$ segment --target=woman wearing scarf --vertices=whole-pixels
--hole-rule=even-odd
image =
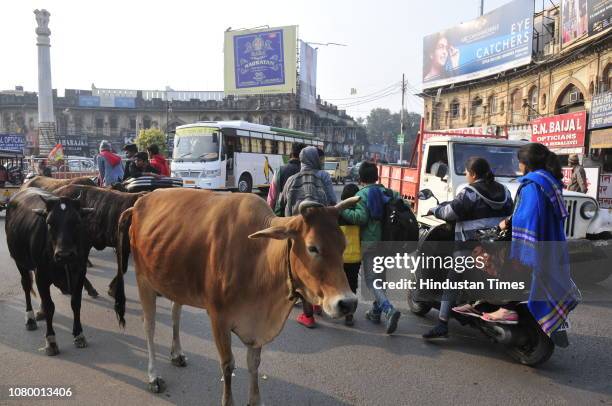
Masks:
[[[567,345],[567,338],[554,334],[565,322],[570,311],[576,306],[580,299],[580,293],[570,277],[569,258],[564,229],[564,221],[568,214],[562,195],[562,172],[557,156],[542,144],[532,143],[522,146],[518,152],[519,168],[524,176],[518,179],[521,184],[517,193],[515,206],[512,218],[500,222],[500,228],[512,227],[512,244],[509,257],[532,271],[528,308],[544,332],[560,345],[564,340]],[[495,312],[483,314],[482,318],[487,321],[502,321],[512,316],[513,311],[502,307]]]
[[[124,171],[121,159],[118,155],[112,152],[111,143],[106,140],[100,142],[99,153],[97,161],[99,172],[99,178],[102,186],[110,186],[114,183],[122,181],[124,173]]]

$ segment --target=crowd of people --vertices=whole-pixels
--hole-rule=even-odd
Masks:
[[[138,151],[137,144],[128,144],[123,147],[126,157],[126,161],[124,165],[120,156],[112,150],[111,142],[104,140],[100,143],[99,154],[96,158],[99,174],[99,183],[103,186],[110,186],[115,183],[143,176],[170,176],[170,172],[167,161],[160,152],[159,147],[155,144],[150,145],[146,151]]]
[[[487,160],[477,157],[470,157],[465,164],[465,174],[469,185],[450,202],[444,202],[431,209],[429,214],[455,224],[455,240],[462,242],[475,241],[475,231],[498,227],[498,231],[512,227],[512,240],[532,244],[541,241],[565,241],[563,224],[567,214],[562,197],[563,177],[558,157],[542,144],[531,143],[522,147],[518,152],[519,169],[523,176],[519,178],[520,186],[514,201],[509,190],[497,181]],[[378,183],[378,167],[373,163],[365,161],[359,167],[359,184],[346,184],[341,196],[343,200],[355,195],[361,198],[354,208],[342,210],[339,223],[347,241],[347,247],[344,253],[344,268],[350,288],[356,293],[358,285],[358,276],[361,268],[366,287],[376,299],[364,315],[372,323],[383,323],[387,334],[392,334],[396,329],[401,315],[388,298],[384,289],[377,289],[373,281],[380,276],[361,264],[370,247],[382,239],[382,218],[384,205],[390,191]],[[322,170],[323,152],[315,147],[294,144],[289,162],[275,173],[269,192],[267,202],[278,216],[289,216],[297,214],[300,203],[308,199],[324,206],[334,205],[336,200],[329,175]],[[496,311],[481,312],[476,302],[455,306],[456,292],[445,291],[441,302],[438,325],[423,335],[424,339],[445,338],[449,335],[448,320],[454,315],[479,317],[486,321],[509,324],[517,323],[519,316],[515,310],[516,302],[501,303]],[[534,301],[528,307],[547,334],[552,334],[560,324],[550,325],[550,319],[563,320],[579,299],[574,298],[569,305],[560,306],[552,300],[548,302]],[[296,321],[308,328],[316,327],[315,315],[321,312],[321,308],[302,301],[302,312]],[[540,254],[518,249],[511,252],[512,259],[531,267],[534,272],[545,272],[537,263],[530,262]],[[559,288],[566,291],[565,297],[572,297],[573,284],[567,267],[562,267],[555,278]],[[585,183],[583,169],[577,165],[577,157],[570,157],[570,163],[573,167],[572,182],[579,191]],[[354,316],[346,316],[345,325],[354,325]],[[451,270],[448,278],[461,278],[460,274]],[[466,254],[459,250],[452,255]]]

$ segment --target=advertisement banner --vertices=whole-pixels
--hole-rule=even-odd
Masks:
[[[99,107],[100,105],[100,97],[98,96],[93,96],[79,95],[79,106],[84,107]]]
[[[296,66],[297,26],[292,26],[252,30],[229,31],[225,32],[225,44],[224,48],[225,70],[224,78],[225,86],[225,94],[234,94],[291,93],[296,91]]]
[[[6,151],[22,153],[25,146],[25,136],[20,134],[0,134],[0,151]]]
[[[300,107],[313,112],[317,112],[316,89],[316,79],[317,57],[317,50],[306,43],[300,40],[300,103]]]
[[[598,199],[598,193],[600,189],[600,167],[584,167],[585,171],[587,183],[587,190],[586,194],[596,200]],[[562,182],[566,188],[570,183],[571,178],[572,174],[572,167],[563,167],[562,169],[563,177]]]
[[[436,130],[432,132],[438,132],[446,134],[460,134],[464,135],[485,136],[495,137],[497,134],[497,125],[487,125],[485,126],[470,127],[460,128],[456,128],[441,130]]]
[[[531,121],[532,133],[531,141],[541,143],[545,145],[552,150],[583,149],[585,141],[586,117],[586,111],[579,111],[581,112],[570,113],[546,117],[541,117]]]
[[[612,126],[612,91],[608,91],[597,95],[593,97],[591,105],[589,129],[604,128]]]
[[[611,26],[612,20],[612,0],[588,0],[588,13],[589,35],[594,35],[605,30]]]
[[[89,156],[89,145],[88,140],[86,136],[64,135],[59,135],[58,133],[57,137],[58,143],[62,145],[65,155],[76,156],[82,156],[86,157]]]
[[[478,18],[447,30],[430,35],[423,39],[423,88],[430,88],[483,77],[527,64],[531,62],[534,5],[532,0],[515,0]]]
[[[114,97],[114,107],[119,108],[134,108],[136,107],[135,102],[135,98],[129,97],[116,97],[118,96]]]
[[[561,0],[561,43],[562,47],[572,44],[575,41],[588,35],[588,23],[587,0]]]
[[[612,173],[605,173],[600,176],[599,191],[599,201],[600,207],[605,208],[612,208]]]
[[[507,136],[508,140],[517,141],[525,140],[530,142],[532,134],[532,130],[530,125],[512,125],[507,128]]]

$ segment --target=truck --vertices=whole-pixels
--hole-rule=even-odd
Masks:
[[[422,231],[444,223],[444,221],[426,214],[438,202],[450,201],[468,184],[465,175],[465,162],[469,157],[478,156],[487,159],[491,166],[497,181],[505,185],[515,198],[519,185],[518,179],[521,175],[518,169],[517,150],[528,141],[516,141],[492,137],[477,137],[466,135],[421,132],[419,136],[409,165],[379,165],[380,182],[385,186],[396,191],[411,204]],[[576,281],[580,283],[595,283],[603,281],[612,274],[612,209],[600,208],[596,199],[586,194],[564,190],[563,197],[570,216],[565,221],[565,229],[572,266],[572,272]],[[429,189],[435,198],[419,201],[418,197],[419,191]]]
[[[324,170],[329,174],[331,178],[333,183],[337,184],[341,183],[344,184],[348,176],[348,158],[340,157],[326,157],[324,164]]]

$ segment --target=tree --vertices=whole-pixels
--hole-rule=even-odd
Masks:
[[[148,129],[141,129],[138,135],[135,140],[139,150],[144,150],[151,145],[156,144],[159,148],[162,154],[167,154],[166,135],[162,131],[156,128],[150,128]]]
[[[397,135],[400,134],[400,113],[391,113],[389,109],[380,108],[376,108],[371,110],[370,114],[368,115],[366,124],[367,136],[370,143],[387,145],[394,150],[398,150],[397,139]],[[403,159],[408,159],[412,150],[419,128],[421,115],[404,110],[404,138]]]

